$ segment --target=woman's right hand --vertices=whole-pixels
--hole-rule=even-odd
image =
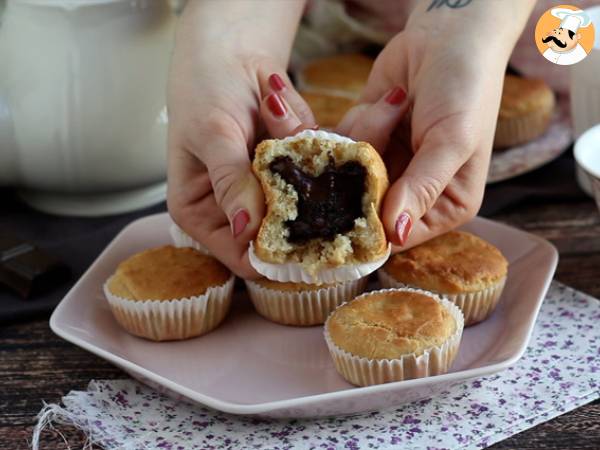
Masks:
[[[251,2],[234,0],[226,2],[189,2],[180,20],[169,78],[168,95],[169,128],[168,134],[168,208],[173,219],[184,231],[201,244],[239,276],[249,278],[258,276],[248,262],[247,250],[249,242],[255,237],[264,214],[264,200],[261,187],[251,170],[250,150],[265,131],[274,137],[281,137],[315,124],[309,108],[292,86],[285,73],[293,36],[302,10],[303,2],[260,1],[264,14]],[[282,33],[278,38],[272,35],[278,30]]]

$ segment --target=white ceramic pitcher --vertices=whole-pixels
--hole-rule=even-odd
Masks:
[[[7,0],[5,5],[0,2],[0,49],[0,185],[18,186],[21,197],[38,209],[61,214],[96,215],[120,212],[142,207],[159,201],[165,197],[166,131],[165,87],[175,21],[167,2],[162,0]]]

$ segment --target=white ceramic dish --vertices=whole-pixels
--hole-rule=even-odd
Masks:
[[[581,172],[582,177],[585,177],[592,191],[600,211],[600,123],[585,132],[577,139],[574,148],[574,155],[577,162],[577,167]]]
[[[501,249],[511,264],[505,291],[494,314],[487,321],[465,330],[459,353],[450,372],[444,375],[362,388],[352,387],[336,372],[327,350],[321,327],[295,328],[272,323],[255,314],[245,291],[237,292],[231,314],[218,329],[202,337],[180,342],[155,343],[132,336],[121,329],[113,318],[102,293],[102,285],[120,261],[140,250],[170,242],[169,229],[171,222],[166,213],[137,220],[126,227],[103,252],[62,301],[51,317],[50,324],[54,332],[63,338],[117,365],[135,377],[166,393],[230,413],[274,417],[313,417],[349,414],[390,407],[434,395],[450,385],[465,379],[499,371],[515,363],[523,354],[557,263],[557,253],[553,246],[541,238],[489,220],[477,218],[464,227],[490,241]]]
[[[600,123],[600,76],[600,35],[600,5],[585,9],[585,11],[591,18],[596,27],[595,36],[595,43],[587,57],[579,63],[570,66],[570,89],[571,111],[576,139],[580,137],[585,131]],[[576,166],[576,175],[579,186],[590,196],[594,196],[589,178],[581,167]]]

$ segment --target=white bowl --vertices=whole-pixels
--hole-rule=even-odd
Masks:
[[[600,210],[600,123],[585,132],[577,139],[574,148],[574,153],[578,168],[582,170],[590,183],[598,207]]]
[[[600,123],[600,78],[598,74],[600,70],[600,30],[596,30],[595,43],[587,57],[582,61],[569,67],[570,73],[570,91],[571,113],[575,134],[577,138],[591,127]],[[591,184],[589,178],[578,166],[576,172],[578,185],[589,195],[593,196]],[[594,24],[600,24],[600,5],[585,9],[586,13],[590,16]]]

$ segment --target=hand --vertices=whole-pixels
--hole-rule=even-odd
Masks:
[[[240,9],[230,12],[229,20],[237,14],[242,19],[246,14],[255,17],[257,4],[230,1],[224,6],[218,2],[194,2],[185,12],[179,27],[169,80],[168,95],[169,126],[168,145],[168,206],[171,216],[179,226],[239,276],[247,278],[257,277],[256,273],[249,264],[247,253],[249,241],[255,237],[264,214],[264,200],[261,186],[251,171],[250,152],[266,130],[276,138],[315,124],[312,113],[285,75],[289,49],[275,49],[268,56],[253,49],[262,47],[248,38],[240,45],[237,28],[230,37],[219,28],[213,33],[209,25],[198,24],[199,16],[215,20],[214,12],[201,8],[226,8],[238,4]],[[289,14],[290,3],[284,5]],[[227,28],[227,22],[220,25]]]
[[[467,222],[477,213],[482,200],[491,152],[506,62],[517,34],[508,37],[501,31],[494,31],[500,38],[487,40],[485,45],[480,45],[471,38],[473,31],[462,33],[460,28],[426,25],[421,20],[414,20],[386,46],[376,61],[359,105],[353,108],[340,123],[338,131],[355,139],[371,142],[383,155],[392,183],[383,202],[382,218],[386,232],[396,251],[411,247]]]

